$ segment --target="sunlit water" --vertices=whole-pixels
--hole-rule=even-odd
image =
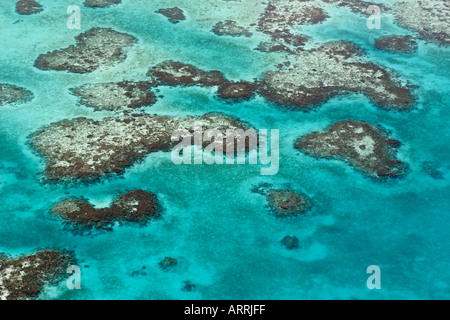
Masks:
[[[206,165],[174,166],[168,153],[155,153],[126,171],[125,175],[87,186],[49,186],[39,182],[44,163],[27,144],[29,134],[55,121],[82,116],[100,119],[113,113],[97,112],[80,105],[68,89],[86,83],[128,80],[144,80],[150,67],[164,60],[171,59],[193,64],[205,70],[219,69],[231,80],[250,80],[273,68],[282,55],[261,53],[255,50],[261,34],[249,39],[217,36],[209,31],[215,22],[233,17],[233,11],[245,10],[245,3],[223,2],[202,1],[216,17],[201,15],[193,4],[186,1],[127,1],[115,7],[97,10],[84,8],[81,0],[70,2],[82,8],[82,30],[66,29],[67,4],[62,1],[40,0],[45,12],[30,16],[20,16],[14,12],[15,0],[3,0],[0,6],[0,82],[22,86],[34,92],[34,99],[26,104],[2,106],[0,114],[0,251],[13,255],[26,254],[41,248],[63,248],[75,251],[82,271],[82,290],[68,291],[63,283],[57,288],[48,288],[42,298],[88,299],[450,299],[449,274],[450,267],[449,136],[450,102],[448,49],[420,41],[417,54],[400,55],[374,50],[373,39],[383,35],[412,33],[393,24],[392,18],[387,15],[380,30],[367,30],[365,18],[343,8],[331,10],[333,17],[322,24],[300,28],[318,43],[334,40],[352,40],[366,50],[370,60],[393,69],[406,80],[419,87],[415,93],[418,99],[417,108],[409,112],[385,111],[374,106],[363,95],[348,95],[332,99],[312,113],[288,111],[271,104],[259,97],[247,102],[228,104],[216,99],[214,88],[160,88],[163,98],[144,112],[182,116],[217,111],[237,117],[261,129],[280,129],[280,170],[276,176],[260,176],[260,165],[210,166]],[[404,143],[397,156],[409,164],[409,171],[402,180],[378,183],[339,161],[316,160],[292,148],[295,139],[314,130],[321,130],[338,120],[362,120],[383,126]],[[84,196],[98,206],[107,206],[119,194],[137,187],[156,193],[165,209],[162,218],[143,227],[117,225],[113,232],[82,236],[66,231],[61,221],[49,215],[49,208],[61,199],[72,196]],[[38,54],[74,44],[74,36],[95,26],[108,27],[134,35],[140,42],[128,50],[128,58],[122,63],[84,75],[38,70],[32,66]],[[278,188],[288,188],[307,193],[312,199],[315,207],[305,216],[283,221],[269,215],[264,197],[250,190],[259,183],[269,183]],[[187,20],[175,25],[153,11],[176,4],[186,10]],[[366,285],[369,265],[380,265],[382,289],[370,291]],[[445,179],[434,179],[422,171],[421,164],[430,160],[440,167]],[[295,235],[300,239],[301,249],[288,251],[279,242],[285,235]],[[178,266],[172,271],[162,271],[157,262],[167,256],[178,258]],[[181,291],[185,281],[196,283],[194,292]],[[146,274],[131,276],[136,269]]]

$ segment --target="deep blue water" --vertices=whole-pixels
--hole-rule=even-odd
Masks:
[[[188,1],[125,1],[119,6],[96,10],[83,8],[81,0],[70,1],[82,8],[82,30],[66,29],[66,3],[62,1],[40,0],[46,10],[38,15],[20,16],[14,12],[14,0],[3,0],[0,5],[0,82],[22,86],[34,92],[34,99],[26,104],[1,106],[0,118],[0,251],[13,255],[26,254],[41,248],[63,248],[75,251],[82,270],[82,291],[69,291],[63,286],[47,289],[42,298],[97,299],[450,299],[450,231],[450,165],[449,158],[450,80],[449,49],[419,40],[419,51],[411,55],[400,55],[374,50],[372,40],[381,35],[414,33],[394,25],[389,15],[380,30],[367,30],[364,18],[342,8],[336,11],[337,19],[332,18],[319,25],[305,27],[301,29],[318,43],[333,40],[351,40],[366,50],[370,60],[395,70],[404,79],[416,85],[417,107],[409,112],[386,111],[376,107],[363,95],[350,95],[334,98],[312,113],[289,111],[275,106],[258,97],[248,102],[228,104],[217,99],[212,88],[160,88],[164,98],[145,112],[182,116],[218,111],[237,117],[259,128],[280,130],[280,170],[276,176],[260,177],[260,165],[222,166],[216,165],[174,166],[168,153],[155,153],[126,171],[124,176],[88,186],[44,185],[39,180],[44,164],[27,143],[30,134],[54,121],[81,116],[99,119],[112,113],[95,111],[79,105],[68,89],[86,83],[146,79],[146,73],[151,66],[168,59],[191,63],[205,70],[219,69],[231,80],[250,80],[273,68],[282,55],[262,53],[254,49],[260,40],[217,36],[209,31],[214,22],[233,12],[233,2],[218,1],[217,17],[207,22]],[[397,157],[410,165],[407,175],[400,180],[385,182],[374,181],[340,161],[316,160],[295,150],[292,145],[297,138],[314,130],[320,130],[337,121],[347,119],[363,120],[382,125],[403,143]],[[163,218],[144,227],[118,226],[112,232],[91,236],[74,235],[47,212],[53,204],[68,196],[83,196],[99,206],[107,206],[120,192],[140,188],[156,193],[165,209]],[[108,27],[134,35],[140,42],[129,50],[127,59],[113,68],[106,68],[84,75],[38,70],[32,66],[38,54],[73,44],[73,37],[94,26]],[[289,220],[280,220],[268,214],[265,199],[250,189],[263,182],[304,192],[312,198],[315,207],[305,216]],[[153,12],[158,8],[178,5],[187,11],[187,20],[174,26],[166,18]],[[366,268],[371,265],[380,265],[382,289],[370,291],[366,286]],[[443,179],[434,179],[421,170],[423,161],[433,161],[443,173]],[[289,251],[280,246],[280,239],[289,234],[300,238],[301,249]],[[166,256],[176,257],[180,264],[171,272],[162,271],[157,263]],[[197,284],[197,290],[191,293],[180,290],[186,280]],[[148,275],[131,277],[132,272],[144,267]]]

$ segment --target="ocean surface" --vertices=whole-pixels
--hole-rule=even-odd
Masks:
[[[367,59],[396,71],[402,79],[416,85],[417,106],[408,112],[387,111],[374,106],[365,96],[357,94],[335,97],[312,112],[291,111],[271,104],[261,97],[239,103],[226,103],[215,96],[215,88],[160,87],[160,93],[165,97],[143,111],[153,114],[180,116],[220,112],[239,118],[260,129],[280,129],[280,170],[276,176],[260,176],[260,165],[173,165],[169,153],[159,152],[148,155],[144,161],[129,168],[123,176],[88,185],[47,185],[40,181],[45,162],[28,144],[30,134],[53,122],[82,116],[98,119],[115,114],[107,111],[98,112],[79,104],[69,89],[86,83],[147,80],[146,73],[150,67],[167,59],[190,63],[204,70],[221,70],[229,80],[254,80],[283,60],[282,53],[264,53],[254,49],[263,38],[260,33],[248,38],[218,36],[210,31],[215,22],[247,14],[254,18],[260,1],[124,0],[122,4],[103,9],[85,8],[81,1],[39,0],[45,11],[31,16],[21,16],[14,12],[15,0],[2,0],[0,4],[0,82],[24,87],[34,93],[34,99],[26,103],[0,106],[0,252],[15,256],[46,248],[61,248],[75,251],[81,270],[81,290],[68,290],[63,282],[57,287],[45,288],[42,299],[450,299],[450,140],[449,49],[418,39],[418,51],[413,54],[396,54],[374,49],[374,39],[381,36],[415,34],[394,24],[392,16],[383,14],[381,30],[367,29],[365,16],[353,13],[347,8],[336,8],[329,12],[331,18],[320,24],[301,27],[301,32],[313,38],[309,46],[333,40],[351,40],[367,51]],[[393,137],[403,142],[397,158],[410,164],[407,174],[401,179],[383,182],[369,178],[342,161],[316,160],[293,148],[296,139],[315,130],[321,131],[334,122],[348,119],[361,120],[381,125],[392,132]],[[116,226],[113,231],[82,236],[65,230],[62,222],[48,213],[52,205],[67,197],[85,197],[98,207],[108,206],[118,194],[138,187],[156,193],[164,208],[163,217],[142,227],[132,225]],[[39,70],[32,66],[37,55],[73,44],[75,36],[92,27],[107,27],[134,35],[140,41],[128,50],[125,62],[86,74]],[[303,192],[313,199],[314,206],[305,216],[284,220],[270,215],[265,197],[250,190],[262,182]],[[174,25],[154,10],[176,6],[184,9],[186,20]],[[66,26],[69,4],[81,7],[81,30],[69,30]],[[369,265],[378,265],[381,271],[381,290],[369,290],[366,285]],[[279,242],[286,235],[298,236],[300,249],[287,251]],[[157,263],[167,256],[178,258],[178,266],[170,272],[161,270]],[[421,168],[428,160],[442,172],[442,179],[433,178]],[[181,290],[186,280],[196,284],[196,290],[190,292]],[[133,276],[134,271],[145,272]]]

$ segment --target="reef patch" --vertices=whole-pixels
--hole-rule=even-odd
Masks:
[[[299,248],[299,239],[295,236],[286,236],[281,240],[281,244],[287,249],[291,250]]]
[[[190,64],[169,60],[161,63],[151,68],[148,72],[148,76],[150,76],[156,80],[158,84],[165,85],[174,86],[178,85],[183,86],[192,86],[196,85],[205,86],[213,86],[220,85],[227,82],[222,73],[216,70],[208,71],[204,71]]]
[[[46,285],[56,284],[67,276],[66,271],[69,266],[75,264],[73,255],[66,252],[54,250],[43,250],[30,255],[23,256],[16,258],[10,258],[0,255],[0,300],[23,300],[36,299],[42,291]]]
[[[368,123],[359,121],[348,120],[338,122],[327,128],[323,133],[315,132],[300,138],[296,141],[294,147],[299,150],[308,155],[319,158],[336,159],[342,160],[352,165],[357,169],[372,177],[379,179],[396,178],[404,175],[407,168],[407,164],[395,158],[396,150],[401,144],[398,140],[392,139],[384,129],[378,126],[369,125]]]
[[[319,47],[297,54],[285,63],[279,65],[279,70],[266,73],[261,81],[259,93],[272,103],[296,110],[308,111],[335,96],[350,93],[363,93],[367,96],[378,106],[384,109],[407,110],[413,107],[415,100],[408,85],[403,85],[393,71],[388,71],[381,67],[364,59],[362,50],[353,43],[345,41],[325,43]]]
[[[43,7],[38,2],[34,1],[25,0],[21,0],[16,3],[15,9],[18,14],[25,15],[29,15],[38,13],[43,11]]]
[[[309,37],[296,33],[293,28],[303,25],[316,24],[325,20],[329,17],[324,10],[319,7],[320,3],[316,1],[300,1],[278,0],[269,2],[264,12],[260,18],[257,25],[258,30],[271,36],[271,41],[266,43],[261,43],[258,49],[265,52],[278,51],[285,51],[289,53],[294,53],[304,50],[302,49]]]
[[[212,32],[213,32],[217,35],[221,36],[226,35],[236,37],[242,36],[246,37],[250,37],[253,35],[252,34],[249,30],[244,27],[238,25],[235,21],[230,20],[226,20],[224,21],[220,21],[213,27]]]
[[[170,257],[166,257],[158,263],[162,270],[168,271],[169,270],[174,268],[178,263],[177,259]]]
[[[218,97],[222,99],[228,100],[234,102],[238,102],[242,101],[249,100],[254,96],[257,89],[257,84],[243,81],[237,82],[226,82],[220,85],[217,92]]]
[[[70,120],[64,120],[54,123],[31,135],[30,140],[31,147],[46,159],[46,166],[44,174],[46,182],[71,182],[76,181],[91,182],[103,177],[122,174],[124,169],[143,159],[148,153],[160,151],[168,151],[176,144],[171,141],[172,132],[179,129],[194,132],[194,125],[197,121],[201,122],[205,129],[219,129],[225,137],[226,130],[249,129],[250,125],[237,119],[218,113],[211,113],[198,117],[174,118],[167,116],[136,114],[105,118],[100,121],[84,118],[78,118]]]
[[[419,0],[411,0],[409,1],[395,3],[394,10],[394,15],[398,23],[402,26],[419,34],[422,39],[430,41],[440,45],[448,46],[450,43],[450,27],[449,29],[450,4],[444,0],[429,0],[425,1]]]
[[[4,105],[5,104],[18,103],[22,103],[27,102],[32,100],[34,96],[32,92],[24,88],[8,84],[0,84],[0,106]]]
[[[178,7],[172,7],[174,8],[170,8],[160,9],[155,12],[163,15],[167,17],[171,23],[176,24],[186,19],[183,10]]]
[[[69,225],[75,228],[75,230],[81,229],[81,231],[95,229],[99,229],[111,231],[116,222],[122,223],[129,222],[144,225],[150,220],[161,216],[161,209],[156,196],[152,193],[139,189],[125,193],[119,196],[115,199],[110,207],[95,209],[85,198],[71,199],[67,199],[60,202],[51,208],[51,213],[60,217]]]
[[[404,36],[397,36],[389,36],[383,37],[376,39],[374,44],[376,48],[382,50],[395,53],[413,53],[417,51],[417,43],[412,37],[408,35]]]
[[[72,45],[64,49],[54,50],[54,51],[39,55],[34,64],[35,67],[44,70],[68,71],[75,73],[88,73],[93,71],[102,66],[107,66],[122,61],[126,58],[124,48],[130,46],[138,40],[133,36],[115,31],[109,28],[103,28],[95,27],[81,34],[76,37],[76,45]]]
[[[75,88],[70,89],[76,96],[80,97],[80,103],[99,111],[102,110],[116,111],[125,108],[129,108],[133,109],[154,104],[157,100],[155,95],[151,90],[152,86],[153,88],[155,83],[142,81],[140,82],[123,81],[116,83],[110,83],[88,84]]]
[[[121,0],[85,0],[83,4],[87,7],[93,7],[104,8],[112,5],[121,3]]]
[[[290,190],[274,189],[276,190],[267,190],[267,197],[269,205],[270,210],[273,215],[278,218],[292,218],[305,213],[310,209],[312,205],[310,200],[305,194]]]

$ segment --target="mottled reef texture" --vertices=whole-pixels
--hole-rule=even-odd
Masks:
[[[422,171],[431,177],[435,179],[440,179],[438,180],[445,179],[445,177],[443,171],[441,170],[441,166],[440,164],[433,161],[423,161],[421,165]]]
[[[367,13],[367,8],[372,5],[375,5],[379,7],[382,13],[391,11],[391,9],[382,4],[357,0],[319,0],[325,3],[333,4],[339,7],[346,7],[351,8],[352,12],[362,14],[368,15],[372,13]]]
[[[408,35],[404,36],[392,36],[387,36],[379,38],[375,40],[375,48],[395,53],[413,53],[417,51],[417,45],[416,41],[414,41],[412,37]]]
[[[286,236],[281,240],[281,244],[287,249],[291,250],[299,248],[299,239],[295,236]]]
[[[165,61],[149,69],[148,75],[159,85],[178,86],[195,86],[195,85],[207,87],[214,86],[218,86],[217,97],[234,102],[237,102],[251,99],[257,91],[258,87],[257,83],[250,83],[245,81],[231,82],[227,80],[221,72],[216,70],[206,71],[199,69],[193,65],[175,61]]]
[[[421,37],[423,39],[434,42],[441,45],[450,45],[450,3],[446,0],[411,0],[398,3],[395,4],[394,10],[394,14],[398,23],[402,26],[418,33]]]
[[[71,120],[64,120],[50,125],[31,135],[30,144],[46,161],[45,176],[48,182],[68,182],[76,180],[88,182],[107,176],[122,174],[124,169],[143,159],[148,153],[160,151],[169,151],[176,143],[171,141],[172,134],[175,130],[182,129],[193,132],[194,122],[202,122],[203,130],[217,128],[224,136],[227,129],[233,130],[238,129],[246,130],[252,127],[238,119],[223,115],[210,113],[200,117],[174,118],[167,116],[162,116],[143,114],[135,114],[128,116],[106,118],[100,121],[84,118],[78,118]]]
[[[349,120],[339,122],[334,124],[329,127],[323,133],[315,132],[298,139],[295,143],[295,148],[311,156],[319,158],[337,159],[345,161],[349,163],[359,170],[374,178],[386,179],[387,177],[394,178],[404,175],[408,165],[395,158],[396,150],[401,144],[398,140],[392,139],[385,130],[378,126],[369,125],[368,123]]]
[[[311,208],[311,202],[309,198],[305,195],[291,190],[268,190],[267,193],[267,198],[269,203],[269,207],[273,215],[279,218],[284,218],[295,217],[301,214],[304,214],[307,210]]]
[[[0,84],[0,106],[4,104],[16,103],[20,103],[25,102],[32,100],[34,96],[32,92],[26,89],[12,85],[8,84]]]
[[[337,95],[349,93],[362,93],[369,97],[377,106],[386,109],[406,110],[412,108],[414,104],[414,97],[411,93],[409,87],[401,84],[397,76],[375,64],[364,59],[364,54],[361,49],[354,44],[346,41],[326,43],[319,47],[294,55],[290,55],[290,61],[280,65],[278,71],[268,72],[263,77],[259,92],[268,100],[288,108],[306,111],[323,103]]]
[[[43,7],[38,3],[34,1],[22,0],[21,0],[16,3],[16,7],[15,8],[16,12],[22,15],[29,15],[38,13],[43,11]]]
[[[126,53],[122,50],[126,47],[131,45],[136,42],[136,38],[130,35],[124,33],[120,33],[109,28],[99,28],[95,27],[81,34],[76,37],[76,45],[72,45],[67,48],[53,51],[45,54],[41,54],[35,61],[34,66],[43,70],[65,70],[76,73],[89,73],[99,68],[100,66],[109,65],[122,61],[126,58]]]
[[[166,271],[167,271],[175,267],[178,263],[178,262],[175,258],[169,257],[167,257],[158,263],[161,268],[162,269]]]
[[[160,217],[161,209],[156,196],[152,193],[138,189],[121,195],[115,199],[110,207],[96,209],[85,198],[67,199],[62,201],[54,206],[51,210],[52,213],[60,217],[70,226],[76,230],[83,231],[94,229],[111,230],[116,222],[123,223],[137,223],[144,226],[150,220]]]
[[[139,82],[124,81],[116,83],[87,84],[70,90],[77,96],[80,97],[80,103],[93,108],[96,110],[105,110],[116,111],[125,108],[137,108],[154,104],[156,101],[156,96],[150,89],[155,85],[151,82]]]
[[[121,3],[121,0],[87,0],[82,4],[87,7],[97,7],[102,8],[110,6],[114,4],[118,4]]]
[[[308,39],[305,35],[297,34],[292,29],[302,25],[315,24],[322,22],[329,17],[318,5],[315,1],[300,1],[278,0],[269,2],[263,14],[258,21],[258,30],[271,36],[271,42],[261,43],[258,49],[262,51],[285,51],[289,53],[300,52]]]
[[[222,21],[218,22],[213,28],[212,31],[216,34],[220,36],[224,35],[235,36],[235,37],[240,36],[250,37],[252,34],[249,30],[243,27],[238,25],[235,21],[229,20],[224,20],[226,21]]]
[[[257,84],[243,81],[238,82],[227,82],[220,85],[217,92],[218,97],[223,98],[221,99],[229,100],[233,102],[237,102],[251,99],[254,95],[257,88]]]
[[[190,292],[195,291],[197,289],[197,285],[193,283],[190,281],[184,281],[184,285],[181,290],[183,291]]]
[[[160,9],[155,12],[163,15],[167,17],[171,23],[175,24],[180,22],[181,21],[186,19],[183,10],[178,7],[174,7],[172,8]]]
[[[17,258],[9,258],[5,256],[0,256],[0,300],[24,300],[37,298],[46,285],[56,284],[66,277],[66,271],[69,266],[75,264],[74,257],[70,253],[53,250],[43,250],[30,255],[24,256]]]
[[[268,3],[266,8],[259,20],[257,26],[258,30],[271,36],[271,40],[261,43],[256,49],[265,52],[282,51],[293,54],[301,52],[309,38],[305,35],[298,33],[300,27],[301,33],[301,26],[320,23],[330,17],[324,9],[324,4],[330,4],[339,7],[349,7],[353,12],[361,14],[367,15],[367,8],[374,3],[356,0],[280,0],[273,0]],[[380,4],[377,4],[383,12],[388,12],[390,9]]]
[[[214,86],[223,84],[227,81],[220,71],[215,70],[207,72],[199,69],[192,65],[170,60],[169,61],[165,61],[153,67],[149,70],[148,75],[155,79],[160,84],[173,86],[177,85],[186,86],[200,85],[201,86]]]

